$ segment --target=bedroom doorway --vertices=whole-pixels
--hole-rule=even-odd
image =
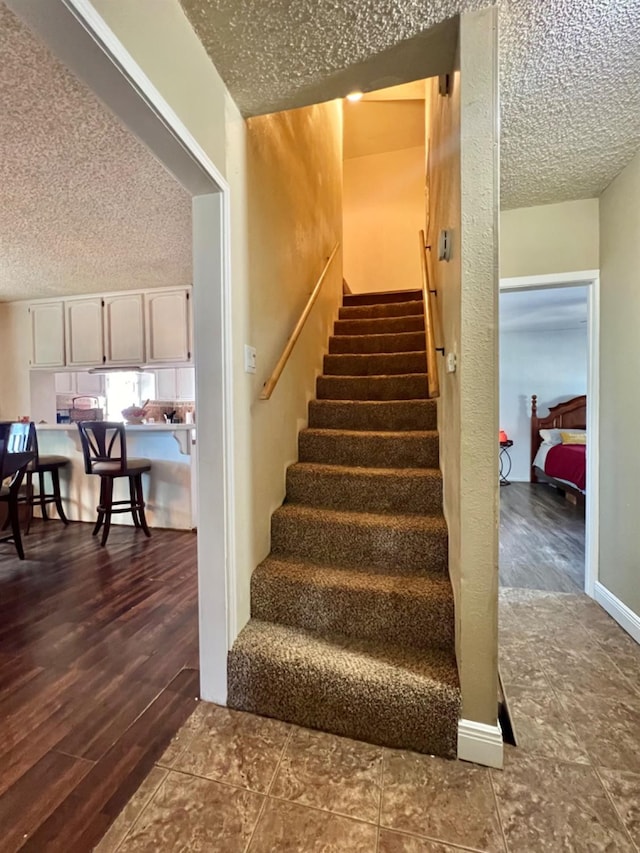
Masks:
[[[504,484],[501,491],[500,560],[500,587],[561,593],[586,593],[593,597],[597,573],[597,467],[596,462],[598,394],[598,272],[502,279],[500,290],[500,423],[502,446],[507,445],[502,455]]]

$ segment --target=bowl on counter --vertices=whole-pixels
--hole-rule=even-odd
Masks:
[[[122,416],[124,417],[127,424],[132,425],[143,424],[148,410],[144,408],[135,406],[125,408],[121,412]]]

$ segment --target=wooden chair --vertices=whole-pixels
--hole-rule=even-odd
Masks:
[[[0,502],[7,504],[8,517],[3,529],[11,525],[11,534],[0,537],[0,542],[13,542],[19,558],[23,560],[25,556],[21,538],[19,518],[19,493],[24,475],[29,465],[34,460],[34,452],[29,450],[29,424],[23,424],[7,422],[0,422]]]
[[[87,474],[100,476],[100,502],[97,508],[98,516],[93,532],[94,537],[103,526],[101,545],[105,546],[109,533],[112,513],[131,512],[135,528],[141,528],[147,537],[151,536],[146,520],[142,481],[142,474],[151,470],[151,461],[144,458],[127,458],[125,425],[120,422],[84,421],[77,424],[79,431]],[[114,480],[123,477],[129,478],[129,500],[113,501],[113,490]]]
[[[35,454],[33,462],[27,468],[24,487],[19,496],[19,502],[27,505],[30,509],[26,533],[28,534],[33,516],[33,507],[39,507],[44,521],[49,521],[47,505],[54,503],[60,519],[66,527],[69,523],[64,510],[61,493],[59,471],[69,465],[70,461],[67,457],[58,455],[39,455],[37,433],[34,422],[24,426],[28,426],[28,450]],[[46,481],[45,477],[47,473],[51,475],[52,492],[46,492]],[[38,493],[34,492],[33,482],[34,475],[38,477]]]

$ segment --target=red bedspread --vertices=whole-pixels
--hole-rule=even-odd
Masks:
[[[586,491],[586,445],[556,445],[549,450],[545,462],[545,473],[549,476],[567,481],[573,484],[582,491]]]

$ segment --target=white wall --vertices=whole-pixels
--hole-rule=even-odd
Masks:
[[[601,293],[600,434],[600,582],[640,617],[640,456],[637,437],[637,425],[640,421],[640,199],[640,152],[609,186],[601,197],[600,214]]]
[[[538,395],[538,411],[543,416],[549,406],[587,392],[588,339],[586,326],[569,330],[527,331],[510,331],[500,333],[500,428],[505,430],[515,445],[509,450],[513,466],[509,480],[529,482],[530,478],[530,407],[532,394]]]
[[[502,211],[500,215],[500,278],[508,277],[538,275],[596,269],[599,267],[599,247],[598,198]]]
[[[425,147],[420,146],[348,159],[344,160],[344,197],[343,218],[344,240],[344,274],[352,292],[365,292],[410,289],[419,289],[421,285],[420,260],[417,245],[417,232],[425,226]]]
[[[29,358],[30,337],[28,307],[24,301],[14,303],[0,303],[0,363],[3,367],[0,371],[0,420],[13,420],[30,413],[31,400],[30,389]]]

